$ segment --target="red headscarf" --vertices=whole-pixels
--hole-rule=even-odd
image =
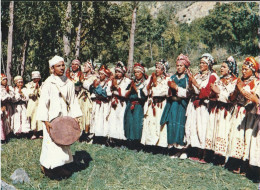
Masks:
[[[190,62],[188,57],[185,55],[181,54],[177,57],[176,62],[176,63],[180,63],[184,64],[187,69],[190,65]]]

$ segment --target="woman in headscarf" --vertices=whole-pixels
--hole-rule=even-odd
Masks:
[[[147,78],[145,74],[145,70],[144,66],[139,63],[135,63],[134,66],[134,75],[135,77],[133,81],[129,85],[126,90],[127,90],[126,94],[127,102],[124,118],[124,126],[125,136],[130,143],[130,146],[137,146],[134,148],[139,148],[137,147],[141,140],[143,124],[144,110],[143,111],[144,104],[147,98],[144,94],[142,90],[144,87],[144,83]]]
[[[23,78],[20,76],[16,76],[14,79],[15,84],[14,93],[13,106],[14,104],[14,113],[12,117],[12,124],[13,132],[15,135],[19,135],[23,133],[28,134],[30,131],[30,124],[29,119],[28,119],[26,114],[27,110],[26,108],[29,98],[26,91],[26,88],[23,88],[24,82],[23,83]]]
[[[143,89],[144,94],[149,97],[144,107],[144,121],[142,133],[141,143],[145,145],[164,147],[168,147],[167,138],[167,127],[165,127],[165,124],[163,125],[160,124],[160,120],[166,103],[166,98],[168,95],[168,84],[169,78],[166,73],[166,66],[164,62],[158,62],[154,65],[156,66],[156,70],[146,81],[145,86]]]
[[[84,113],[82,119],[82,124],[84,131],[87,136],[87,140],[90,140],[89,136],[90,137],[91,137],[89,133],[90,131],[90,124],[92,109],[92,104],[93,104],[91,99],[90,86],[97,77],[97,75],[91,62],[90,61],[86,61],[83,65],[83,80],[82,78],[83,87],[80,92],[78,98],[79,96],[79,100],[82,112]]]
[[[1,73],[1,130],[1,141],[5,141],[6,140],[8,135],[11,131],[11,117],[13,113],[12,104],[12,100],[14,95],[14,91],[12,87],[7,84],[7,78],[5,74]]]
[[[128,85],[131,83],[131,80],[125,76],[127,70],[123,63],[119,60],[115,68],[115,76],[113,80],[112,81],[111,92],[112,90],[112,97],[110,110],[108,116],[108,126],[109,124],[108,136],[112,142],[116,142],[118,140],[126,140],[124,129],[124,115],[126,107],[126,94]]]
[[[219,78],[212,68],[215,63],[214,58],[208,53],[206,53],[201,56],[200,63],[200,72],[194,76],[188,71],[189,79],[189,90],[191,94],[191,98],[187,108],[186,114],[187,118],[185,128],[186,137],[188,145],[190,145],[196,152],[195,157],[191,157],[190,159],[198,161],[202,163],[206,163],[204,159],[205,155],[206,137],[206,132],[208,124],[210,103],[209,98],[212,94],[210,86],[212,84]]]
[[[33,71],[32,74],[32,81],[28,83],[24,86],[26,86],[27,93],[29,97],[29,99],[27,107],[27,112],[26,114],[30,121],[31,127],[32,132],[33,130],[33,134],[31,138],[32,140],[37,138],[37,133],[39,133],[39,138],[43,138],[41,134],[43,129],[43,124],[42,122],[38,120],[38,121],[36,120],[37,110],[39,102],[40,93],[41,89],[40,80],[41,80],[41,76],[39,71]]]
[[[219,164],[223,164],[224,158],[226,157],[229,140],[230,131],[231,119],[232,112],[234,108],[234,104],[230,101],[230,97],[234,91],[236,86],[238,74],[238,68],[236,62],[231,55],[227,60],[222,62],[220,71],[221,75],[220,80],[216,81],[215,84],[211,84],[211,90],[216,93],[215,99],[210,100],[216,101],[216,105],[210,110],[209,123],[207,128],[206,141],[206,149],[211,150],[216,154],[215,158],[215,162],[219,162]]]
[[[242,162],[242,160],[246,161],[249,160],[252,165],[259,165],[259,160],[256,159],[259,158],[259,149],[260,147],[256,139],[259,138],[259,127],[260,117],[258,113],[258,109],[259,103],[256,97],[260,98],[260,82],[257,78],[257,72],[259,68],[259,65],[253,57],[247,57],[244,62],[242,68],[242,78],[238,80],[236,88],[232,100],[236,100],[237,104],[232,115],[232,121],[231,125],[230,138],[228,150],[228,156],[233,158],[234,168],[231,167],[235,173],[245,172],[240,170],[242,165],[245,166],[245,163]]]
[[[187,155],[184,151],[185,145],[184,138],[185,132],[186,114],[186,110],[188,103],[187,92],[189,76],[186,73],[186,69],[188,69],[190,65],[190,62],[188,57],[182,54],[180,54],[177,58],[176,62],[176,66],[177,72],[171,76],[168,83],[169,87],[169,96],[170,96],[167,100],[167,102],[163,112],[160,124],[162,125],[167,124],[167,134],[168,148],[174,147],[181,150],[175,155],[171,158],[179,157],[182,159],[186,159]]]
[[[112,83],[110,79],[111,74],[111,70],[107,69],[103,64],[99,70],[99,75],[98,79],[95,79],[93,83],[90,85],[89,90],[91,94],[92,105],[92,114],[90,124],[90,133],[92,133],[97,137],[107,137],[108,135],[108,131],[107,116],[110,108],[109,103],[111,99],[112,93],[110,89]],[[96,137],[94,140],[97,139]]]

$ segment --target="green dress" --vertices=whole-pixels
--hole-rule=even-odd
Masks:
[[[125,109],[124,120],[124,125],[125,137],[129,140],[140,140],[142,135],[143,121],[144,115],[144,111],[143,107],[146,100],[147,99],[142,90],[144,86],[142,81],[138,84],[136,84],[136,86],[139,92],[138,91],[138,95],[135,90],[132,90],[127,101],[126,110]],[[129,86],[127,89],[129,89],[130,85]]]
[[[188,103],[188,99],[186,98],[180,98],[176,96],[176,91],[172,89],[171,88],[172,94],[173,96],[167,99],[167,102],[162,115],[160,123],[162,125],[166,123],[167,127],[167,138],[168,144],[173,144],[175,143],[179,145],[184,145],[185,126],[186,120],[186,110]],[[181,87],[185,89],[188,84],[188,77],[185,73],[185,76],[179,79],[175,73],[172,77],[171,75],[171,81],[173,81],[179,86],[177,87]]]

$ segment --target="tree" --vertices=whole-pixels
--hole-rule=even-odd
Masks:
[[[11,77],[12,79],[11,73],[12,59],[12,55],[13,39],[13,30],[14,14],[14,1],[10,1],[9,12],[10,21],[8,33],[8,40],[7,57],[7,68],[6,72],[8,81],[8,85],[11,85]]]
[[[129,55],[127,69],[128,67],[128,72],[127,72],[130,77],[132,72],[133,66],[134,50],[134,40],[136,24],[136,14],[139,2],[134,1],[133,3],[133,7],[132,20],[130,36],[129,49]]]
[[[66,25],[64,34],[63,35],[64,49],[63,53],[64,55],[65,61],[68,65],[69,61],[69,55],[71,51],[70,45],[71,33],[71,11],[72,7],[71,5],[71,1],[68,1],[66,13],[65,18],[65,25]]]
[[[82,12],[83,12],[82,10],[83,6],[82,6],[84,2],[81,2],[79,8],[80,13],[79,18],[79,23],[77,29],[76,44],[75,49],[75,53],[76,51],[75,56],[77,58],[79,58],[80,51],[80,47],[81,33],[82,17]]]

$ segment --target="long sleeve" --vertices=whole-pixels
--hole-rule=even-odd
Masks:
[[[48,84],[44,85],[41,91],[41,96],[40,94],[39,102],[37,110],[36,120],[45,121],[49,121],[49,115],[50,99],[50,94],[49,90],[50,88],[49,84],[47,85]]]
[[[70,103],[69,101],[70,108],[69,115],[74,118],[82,116],[82,111],[81,111],[79,103],[77,97],[76,99],[75,91],[75,87],[73,83],[71,83],[71,87],[69,87],[70,97],[69,96]]]

